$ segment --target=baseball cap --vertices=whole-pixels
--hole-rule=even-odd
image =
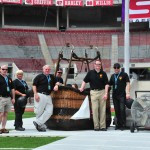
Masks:
[[[59,68],[57,72],[63,72],[63,69],[61,68]]]
[[[119,63],[115,63],[113,67],[114,68],[120,68],[121,67]]]

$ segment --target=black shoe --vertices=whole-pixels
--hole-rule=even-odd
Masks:
[[[38,130],[39,126],[34,120],[33,123],[37,130]]]
[[[121,128],[119,126],[115,126],[115,130],[117,130]]]
[[[122,131],[125,130],[125,127],[120,127],[121,132]]]
[[[41,132],[46,132],[46,129],[44,128],[39,128],[38,131]]]
[[[20,127],[16,127],[15,130],[18,131],[25,131],[25,128]]]
[[[99,131],[99,128],[95,128],[94,131]]]
[[[38,131],[41,132],[46,132],[46,129],[41,127],[34,121],[33,122],[33,123]]]
[[[102,128],[102,129],[99,130],[101,131],[107,131],[107,129],[106,128]]]

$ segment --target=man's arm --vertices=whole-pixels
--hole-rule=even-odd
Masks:
[[[81,93],[84,89],[86,84],[86,83],[83,81],[80,88],[79,89]]]
[[[37,94],[37,90],[36,86],[33,85],[33,92],[35,96]]]
[[[33,91],[36,102],[37,101],[38,103],[40,99],[37,92],[37,87],[33,85]]]
[[[109,95],[108,94],[109,85],[107,85],[109,84],[105,85],[105,95]]]
[[[127,82],[126,89],[126,98],[129,99],[130,97],[130,82]]]
[[[109,85],[107,85],[109,84],[105,85],[105,93],[103,99],[107,100],[108,96],[108,91]]]
[[[12,94],[12,102],[14,105],[15,101],[15,90],[13,89],[11,90]]]

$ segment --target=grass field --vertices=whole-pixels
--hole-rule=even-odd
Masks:
[[[10,150],[11,149],[23,149],[30,150],[34,148],[48,144],[56,141],[59,140],[63,139],[65,137],[0,137],[0,149],[4,149],[6,150],[6,148]]]
[[[3,149],[7,150],[13,148],[11,149],[15,149],[20,150],[18,149],[27,150],[32,150],[34,148],[44,145],[54,142],[58,140],[60,140],[66,137],[1,137],[0,138],[0,150]],[[23,118],[28,118],[35,117],[35,116],[34,112],[25,112],[23,116]],[[8,120],[14,120],[15,118],[15,113],[13,112],[9,112],[8,116]],[[115,112],[111,112],[111,115],[114,116],[115,114]],[[7,135],[9,136],[9,134]]]
[[[35,117],[35,116],[34,112],[25,112],[23,116],[23,118],[30,118]],[[15,118],[15,113],[13,112],[9,112],[8,116],[8,120],[14,120]]]
[[[8,150],[8,149],[10,150],[15,149],[20,150],[18,149],[31,150],[34,148],[44,145],[51,143],[55,141],[60,140],[66,137],[15,137],[17,136],[13,137],[9,137],[9,133],[7,136],[8,137],[0,137],[0,150],[3,149]],[[35,117],[35,116],[34,112],[25,112],[23,116],[23,118],[28,118]],[[8,116],[8,120],[14,120],[15,118],[15,114],[12,110],[12,112],[9,112]]]

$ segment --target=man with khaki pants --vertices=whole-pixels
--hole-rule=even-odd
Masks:
[[[107,75],[101,68],[101,64],[100,60],[96,60],[94,66],[94,70],[90,70],[85,77],[82,83],[80,90],[82,92],[84,90],[86,83],[89,83],[90,85],[90,92],[92,108],[93,118],[94,126],[94,130],[97,131],[107,131],[106,126],[106,101],[108,93],[108,79]]]
[[[4,127],[6,127],[8,112],[11,111],[11,106],[13,102],[14,105],[15,101],[15,93],[13,83],[11,78],[7,76],[8,71],[8,67],[7,65],[3,65],[1,66],[0,77],[0,124],[2,124],[2,128],[0,130],[0,134],[5,133],[9,133],[9,130]]]

